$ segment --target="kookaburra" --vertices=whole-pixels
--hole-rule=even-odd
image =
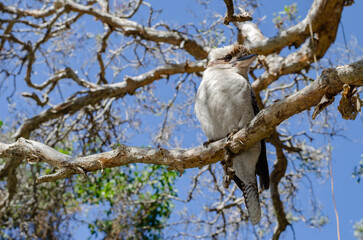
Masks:
[[[213,49],[209,54],[209,61],[197,93],[195,107],[196,115],[201,124],[203,130],[209,141],[215,141],[224,138],[232,131],[246,127],[259,111],[254,93],[248,79],[248,68],[258,54],[250,54],[249,50],[242,45],[235,44],[227,47]],[[260,179],[260,187],[263,189],[269,189],[269,175],[265,144],[264,139],[238,155],[233,157],[233,168],[235,172],[234,180],[243,193],[250,220],[255,225],[260,221],[261,213],[256,174],[258,174]]]

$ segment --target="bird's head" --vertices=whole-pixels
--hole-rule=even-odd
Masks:
[[[248,67],[254,60],[257,56],[257,54],[251,54],[249,50],[242,45],[234,44],[226,47],[212,49],[208,57],[209,59],[208,68],[213,68],[230,69],[238,73],[247,78]]]

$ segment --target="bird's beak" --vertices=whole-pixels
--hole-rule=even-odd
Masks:
[[[239,68],[245,68],[249,66],[254,60],[257,56],[259,54],[249,54],[251,55],[244,56],[234,60],[235,61],[229,62],[234,66],[238,67]]]
[[[259,54],[249,54],[251,55],[244,56],[237,59],[236,61],[241,61],[246,60],[252,58],[253,58]]]

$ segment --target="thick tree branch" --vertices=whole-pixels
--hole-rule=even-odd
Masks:
[[[41,143],[21,138],[16,142],[12,144],[0,143],[0,158],[10,158],[16,160],[20,158],[33,162],[41,161],[50,164],[55,167],[61,169],[59,173],[38,179],[38,181],[46,181],[53,180],[69,176],[76,173],[81,173],[119,166],[125,165],[131,163],[140,163],[165,165],[180,172],[187,168],[199,167],[220,161],[224,156],[225,146],[235,153],[246,149],[261,139],[265,138],[275,131],[275,127],[288,118],[294,115],[310,108],[318,104],[324,96],[330,98],[339,93],[342,89],[344,84],[359,86],[363,86],[363,60],[357,62],[332,69],[327,69],[312,83],[303,89],[288,97],[263,109],[251,122],[247,127],[239,131],[231,137],[231,141],[227,142],[223,139],[213,143],[207,148],[202,147],[202,146],[190,149],[160,149],[120,146],[115,150],[94,155],[74,158],[63,154]]]
[[[298,72],[305,68],[309,67],[312,62],[316,59],[318,60],[323,57],[328,49],[335,39],[338,28],[340,16],[341,16],[342,6],[334,14],[329,21],[326,16],[320,16],[320,19],[314,16],[315,21],[311,26],[323,24],[324,27],[320,27],[316,32],[312,27],[313,36],[309,35],[301,35],[300,41],[305,42],[298,51],[292,53],[285,57],[281,57],[276,54],[282,49],[275,49],[276,53],[263,57],[259,57],[266,69],[266,70],[252,85],[256,93],[266,88],[273,82],[277,80],[280,76]],[[254,48],[255,43],[267,43],[268,39],[261,32],[255,24],[251,23],[241,23],[236,25],[239,30],[238,41],[243,44],[249,47],[251,51],[261,54],[265,54],[264,52]],[[312,14],[318,11],[317,7],[321,8],[328,7],[322,4],[325,1],[315,1],[306,18],[305,21],[312,18],[309,14]],[[301,33],[298,32],[291,33],[291,40]],[[295,25],[292,29],[298,29]],[[281,33],[274,38],[276,38],[282,34]]]
[[[285,47],[288,46],[293,46],[298,47],[310,37],[310,24],[313,33],[323,33],[319,35],[320,38],[323,34],[329,34],[330,42],[334,42],[337,28],[338,27],[344,5],[344,0],[315,0],[312,5],[305,19],[293,26],[287,29],[282,31],[274,37],[256,41],[250,41],[247,45],[251,51],[263,55],[267,55],[273,53],[277,53]]]
[[[172,64],[155,68],[155,69],[135,77],[125,77],[124,81],[118,83],[99,86],[94,84],[91,85],[87,82],[78,78],[72,70],[66,68],[65,72],[62,71],[61,75],[69,77],[73,79],[81,85],[86,85],[93,88],[85,92],[81,92],[86,95],[76,98],[71,98],[49,109],[45,110],[32,118],[25,120],[23,124],[19,127],[13,137],[17,139],[21,137],[29,138],[31,132],[39,127],[43,123],[67,114],[73,114],[82,108],[89,105],[93,105],[100,102],[101,100],[109,98],[121,98],[128,94],[132,95],[138,88],[145,86],[153,82],[153,81],[168,77],[169,75],[185,73],[191,73],[200,72],[204,70],[206,62],[204,61],[198,61],[200,62],[177,64]],[[59,80],[59,77],[56,76],[38,87],[43,87],[52,82]]]
[[[46,9],[42,10],[24,10],[20,9],[10,6],[6,6],[2,3],[0,1],[0,11],[5,12],[11,14],[15,14],[19,16],[19,17],[23,16],[27,16],[37,18],[44,18],[50,16],[56,12],[56,8],[55,8],[52,6]]]
[[[259,140],[266,137],[273,132],[276,126],[277,126],[283,121],[296,114],[309,109],[314,106],[318,105],[323,98],[330,99],[343,90],[343,84],[358,86],[363,86],[363,59],[354,63],[334,68],[325,69],[319,77],[312,83],[307,86],[303,89],[263,109],[251,122],[248,127],[237,132],[232,138],[230,150],[236,153],[240,150],[241,143],[243,143],[246,148],[257,141],[251,139]],[[235,140],[242,141],[239,143]]]
[[[267,88],[271,83],[277,80],[280,76],[298,72],[310,66],[311,63],[323,57],[330,46],[334,42],[338,28],[344,1],[335,0],[331,1],[321,0],[315,0],[304,20],[284,31],[272,38],[266,38],[254,23],[242,23],[236,24],[239,31],[238,41],[249,47],[252,52],[268,56],[259,58],[264,64],[266,70],[252,85],[256,95],[262,90]],[[292,53],[285,57],[281,57],[276,54],[284,47],[293,45],[296,47],[300,46],[303,42],[305,44],[297,51]]]

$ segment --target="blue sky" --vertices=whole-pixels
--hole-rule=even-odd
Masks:
[[[363,121],[360,114],[355,121],[349,121],[343,120],[340,115],[337,115],[338,123],[345,128],[341,133],[349,138],[350,140],[340,137],[335,137],[331,139],[332,145],[332,162],[335,196],[340,222],[340,229],[341,239],[355,239],[353,235],[353,223],[363,218],[363,209],[361,205],[363,201],[363,184],[357,184],[356,179],[352,178],[352,173],[354,168],[360,160],[363,153],[363,130],[362,125]],[[300,222],[294,224],[294,228],[296,235],[296,239],[337,239],[336,228],[336,223],[330,183],[330,178],[323,182],[312,178],[316,197],[318,201],[323,207],[323,213],[329,217],[329,223],[320,230],[308,227],[305,223]],[[361,46],[363,42],[363,32],[361,31],[363,3],[362,1],[356,1],[354,5],[344,8],[341,20],[341,24],[343,25],[346,39],[348,43],[352,40],[352,36],[356,37],[359,45]],[[150,2],[156,9],[158,5],[166,10],[161,13],[161,18],[167,22],[186,23],[194,20],[185,15],[185,10],[195,7],[194,1],[176,1],[158,0]],[[290,5],[296,1],[261,1],[261,6],[252,17],[257,18],[266,17],[260,25],[263,35],[270,37],[275,35],[277,31],[272,22],[274,12],[282,11],[285,5]],[[297,1],[298,14],[303,19],[310,8],[312,1]],[[331,47],[331,49],[344,47],[344,38],[341,25],[338,31],[335,43]],[[189,184],[188,177],[191,175],[187,174],[180,178],[177,186],[180,192],[187,191]],[[211,9],[223,15],[225,10],[223,1],[212,1]],[[292,230],[289,227],[282,235],[282,239],[293,239]],[[324,138],[314,142],[320,145],[328,145],[328,139]],[[187,133],[184,142],[187,146],[189,139],[192,143],[193,134]],[[330,110],[335,111],[340,98],[339,96]],[[313,69],[309,75],[314,79],[316,75]],[[270,171],[273,162],[269,161]],[[328,52],[326,57],[334,53]],[[339,64],[349,63],[347,61]],[[309,128],[308,123],[305,128]],[[310,203],[303,203],[307,205]]]
[[[360,114],[355,121],[345,121],[337,114],[338,123],[346,129],[340,133],[348,137],[350,140],[340,137],[335,137],[331,139],[332,143],[332,161],[335,190],[335,195],[340,222],[341,239],[355,239],[353,236],[353,223],[363,218],[363,184],[357,184],[357,180],[352,178],[352,173],[354,168],[360,160],[363,153],[363,130],[362,125],[363,121]],[[336,227],[334,210],[330,185],[330,178],[327,181],[323,182],[316,180],[314,183],[316,197],[321,205],[323,205],[323,211],[329,218],[329,223],[321,230],[310,228],[305,224],[301,222],[293,224],[296,235],[296,239],[336,239]],[[204,17],[204,9],[191,0],[186,1],[152,0],[150,2],[154,9],[164,9],[159,18],[168,23],[182,24],[192,22],[197,22]],[[355,4],[344,9],[341,22],[344,28],[347,41],[350,42],[353,36],[357,37],[358,45],[362,45],[363,41],[363,34],[361,26],[363,22],[363,2],[357,0]],[[275,35],[277,31],[272,21],[274,12],[278,12],[283,10],[284,5],[290,5],[297,1],[270,1],[266,0],[261,2],[261,7],[252,15],[255,19],[267,16],[260,25],[263,34],[269,37]],[[189,190],[190,184],[190,176],[199,171],[197,170],[188,170],[182,177],[178,179],[177,186],[181,195]],[[196,139],[196,135],[202,132],[196,133],[194,129],[188,129],[184,127],[183,147],[192,147],[200,144]],[[6,97],[8,93],[0,93],[0,118],[4,119],[8,117]],[[310,7],[312,1],[298,1],[297,6],[299,11],[298,15],[303,19]],[[215,11],[223,15],[225,12],[225,6],[222,0],[218,0],[211,3],[209,11]],[[344,36],[340,25],[335,43],[330,47],[333,49],[344,46]],[[150,141],[143,136],[135,136],[131,143],[138,146],[150,144]],[[156,86],[160,87],[159,93],[161,97],[166,99],[170,96],[170,92],[165,93],[162,87],[165,82],[162,81]],[[289,227],[283,234],[281,239],[292,239],[292,232]],[[316,141],[315,144],[323,145],[328,143],[328,139],[322,138]],[[193,17],[187,13],[191,9],[200,14]],[[337,102],[339,101],[339,96],[330,110],[336,111]],[[83,227],[82,231],[76,232],[81,236],[88,231]],[[316,75],[313,69],[309,75],[314,79]],[[270,171],[274,161],[269,161]],[[144,15],[140,14],[136,19],[142,19]],[[24,87],[19,83],[18,90]],[[310,128],[307,123],[305,128]],[[326,57],[333,53],[329,52]],[[194,206],[197,210],[199,206]],[[303,203],[307,205],[310,203]]]

